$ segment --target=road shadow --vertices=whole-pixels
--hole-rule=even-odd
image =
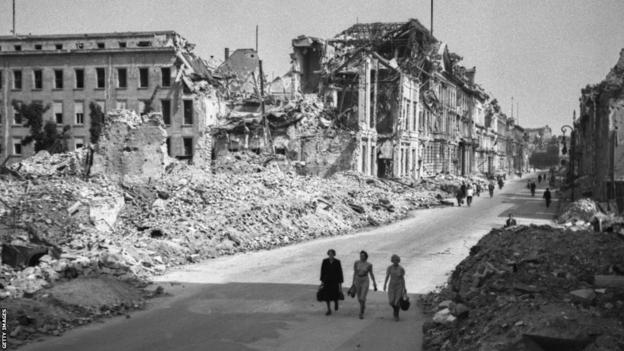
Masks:
[[[535,196],[531,196],[531,194],[522,192],[523,193],[507,193],[498,195],[502,198],[502,203],[507,204],[514,204],[511,208],[501,212],[497,217],[506,218],[510,214],[514,214],[514,217],[527,219],[540,220],[553,220],[556,216],[556,205],[554,200],[549,208],[546,208],[545,201],[542,197],[542,193],[538,192]]]
[[[365,320],[358,319],[359,308],[357,301],[348,297],[346,301],[341,301],[340,309],[329,316],[325,315],[325,303],[316,301],[317,285],[253,283],[204,284],[179,282],[159,282],[168,296],[159,297],[150,301],[148,309],[134,313],[128,318],[116,318],[70,331],[60,338],[50,338],[21,348],[26,351],[46,350],[51,351],[104,351],[113,350],[144,351],[175,350],[180,351],[203,350],[235,351],[268,350],[351,350],[366,345],[362,350],[373,350],[382,345],[375,344],[379,339],[386,344],[390,338],[398,339],[399,344],[392,350],[419,350],[422,342],[421,328],[424,317],[415,305],[402,315],[403,319],[400,323],[392,321],[392,312],[383,293],[370,291],[367,311]],[[418,296],[411,296],[411,300],[415,302]]]

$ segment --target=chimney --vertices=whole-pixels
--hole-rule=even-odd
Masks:
[[[224,61],[227,61],[230,55],[230,49],[226,47],[224,50]]]

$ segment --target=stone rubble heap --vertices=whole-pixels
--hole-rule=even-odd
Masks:
[[[469,256],[458,265],[443,290],[425,296],[422,302],[433,318],[424,325],[424,350],[511,350],[540,349],[534,346],[559,345],[561,350],[619,350],[624,346],[624,267],[621,260],[624,255],[624,240],[616,233],[600,233],[557,229],[547,226],[518,226],[507,229],[494,229],[472,248]]]

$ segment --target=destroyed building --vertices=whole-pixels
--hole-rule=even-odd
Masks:
[[[206,127],[213,123],[222,107],[217,92],[213,86],[217,84],[205,62],[193,53],[194,46],[174,31],[52,35],[24,35],[0,37],[0,57],[3,63],[0,69],[0,81],[1,151],[2,161],[15,162],[33,153],[33,144],[23,145],[22,140],[32,133],[24,125],[24,120],[12,107],[12,101],[35,102],[50,106],[42,119],[55,122],[59,128],[67,126],[71,129],[70,151],[90,144],[91,103],[98,105],[104,113],[115,110],[130,109],[142,114],[156,111],[162,114],[168,135],[167,144],[171,156],[184,159],[192,159],[197,149],[211,149],[210,138],[204,138]]]
[[[571,180],[576,183],[576,192],[602,202],[615,202],[620,212],[624,207],[624,146],[621,142],[624,138],[624,48],[620,53],[619,60],[615,66],[601,83],[583,88],[580,100],[580,117],[574,121],[574,130],[571,137],[570,158],[570,170]]]
[[[384,23],[356,24],[330,39],[301,36],[293,40],[293,71],[296,75],[295,84],[303,94],[318,94],[320,98],[334,114],[352,133],[352,140],[342,149],[351,161],[337,165],[380,177],[418,177],[443,173],[463,175],[484,170],[483,164],[488,160],[487,172],[496,169],[507,169],[506,146],[502,146],[499,163],[486,154],[487,130],[495,130],[489,134],[500,134],[506,138],[507,130],[499,131],[489,123],[481,126],[481,133],[477,134],[476,119],[484,123],[484,106],[490,97],[474,82],[475,68],[468,69],[460,65],[461,57],[449,51],[446,44],[437,40],[419,21],[413,19],[403,23]],[[308,161],[304,153],[302,161]]]

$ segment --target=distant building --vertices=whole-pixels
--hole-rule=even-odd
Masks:
[[[37,101],[50,106],[43,119],[55,121],[59,127],[71,126],[70,150],[88,145],[90,138],[90,102],[99,105],[103,110],[128,109],[141,113],[151,111],[161,112],[169,135],[167,142],[170,155],[182,158],[191,158],[197,145],[197,137],[210,119],[214,119],[219,107],[211,95],[210,83],[212,79],[210,71],[204,62],[192,52],[194,46],[174,31],[138,32],[52,35],[0,36],[0,106],[2,150],[0,163],[8,157],[10,162],[29,155],[33,152],[33,145],[22,145],[22,140],[31,133],[12,107],[12,100],[27,102]]]

